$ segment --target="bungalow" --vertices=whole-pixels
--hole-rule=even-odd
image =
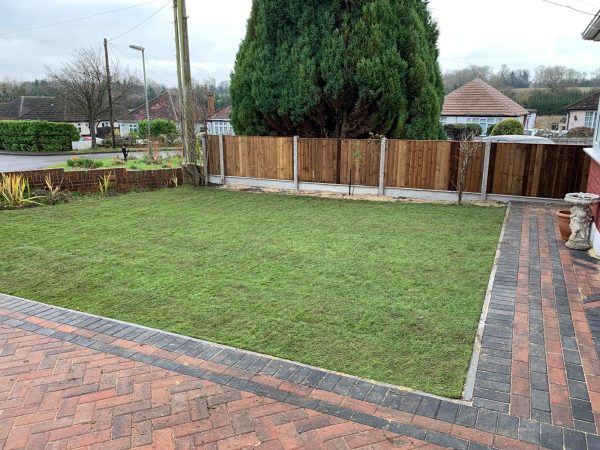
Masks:
[[[208,134],[217,135],[235,135],[235,133],[231,121],[230,117],[231,113],[231,105],[222,108],[216,111],[212,114],[208,116],[207,125],[207,130]]]
[[[475,79],[445,96],[441,119],[442,124],[473,123],[479,124],[482,128],[483,134],[487,135],[490,127],[508,118],[518,119],[527,128],[532,128],[532,113],[499,91],[480,79]]]
[[[82,114],[75,111],[63,97],[57,97],[43,103],[39,106],[30,110],[19,117],[19,120],[43,120],[53,122],[65,122],[73,124],[78,130],[82,137],[90,136],[90,127],[86,117]],[[96,134],[98,137],[107,136],[110,132],[110,120],[106,117],[98,121],[96,125]],[[118,127],[117,122],[114,127]]]
[[[148,102],[151,119],[163,119],[178,122],[178,109],[175,104],[179,104],[177,94],[173,94],[168,90],[157,97]],[[120,134],[125,137],[131,132],[138,132],[138,122],[142,120],[146,119],[146,105],[145,102],[143,104],[119,118]]]
[[[582,127],[595,129],[598,121],[598,107],[600,99],[600,92],[597,92],[577,102],[571,104],[566,107],[568,113],[567,116],[567,131],[576,128]]]

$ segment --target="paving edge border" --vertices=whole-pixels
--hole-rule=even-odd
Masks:
[[[1,301],[3,296],[40,305],[58,309],[66,312],[79,314],[94,318],[108,320],[126,326],[134,327],[153,332],[165,334],[174,337],[194,341],[200,344],[206,344],[230,350],[242,352],[251,355],[294,365],[312,370],[321,371],[327,373],[368,383],[388,389],[392,389],[434,399],[470,406],[470,402],[465,401],[461,399],[453,399],[402,386],[382,382],[349,374],[307,364],[249,350],[226,345],[168,331],[150,327],[117,319],[67,308],[21,297],[0,293],[0,307],[2,307]]]
[[[509,203],[507,207],[502,228],[500,233],[499,240],[487,288],[481,315],[476,335],[471,359],[463,391],[462,399],[467,402],[471,402],[473,398],[476,375],[480,357],[482,340],[489,309],[500,257],[505,234],[513,203]]]

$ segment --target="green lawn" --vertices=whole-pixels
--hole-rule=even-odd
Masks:
[[[452,397],[461,395],[504,213],[504,208],[434,204],[368,202],[183,188],[105,198],[89,197],[64,205],[0,212],[0,292],[142,324],[302,362],[371,379]]]

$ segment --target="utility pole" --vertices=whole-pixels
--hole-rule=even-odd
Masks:
[[[110,70],[108,52],[108,45],[107,38],[104,38],[105,63],[106,67],[107,83],[108,92],[109,110],[109,115],[111,131],[112,143],[112,148],[115,149],[116,147],[116,142],[114,125],[113,114],[113,107],[112,98],[111,81]]]
[[[184,128],[183,113],[183,106],[182,99],[183,93],[181,73],[181,62],[180,41],[179,34],[178,15],[177,0],[173,0],[174,21],[175,35],[175,39],[177,71],[178,91],[178,106],[179,108],[178,117],[177,117],[182,135],[185,136]]]
[[[185,0],[175,0],[177,3],[177,21],[180,52],[181,68],[182,100],[183,107],[182,111],[184,127],[183,126],[184,138],[184,169],[190,181],[195,185],[199,185],[204,184],[204,177],[198,164],[198,156],[196,146],[195,123],[195,109],[193,100],[191,74],[189,45],[187,20]],[[204,162],[204,155],[202,159]]]

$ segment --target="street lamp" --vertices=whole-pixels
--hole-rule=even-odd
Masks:
[[[150,131],[151,129],[149,108],[148,95],[147,79],[146,75],[145,56],[145,48],[141,46],[133,45],[128,46],[134,50],[140,51],[142,53],[143,69],[144,82],[145,92],[146,116],[147,120],[147,134],[148,146],[149,158],[152,159],[153,157],[151,143],[151,135]]]

